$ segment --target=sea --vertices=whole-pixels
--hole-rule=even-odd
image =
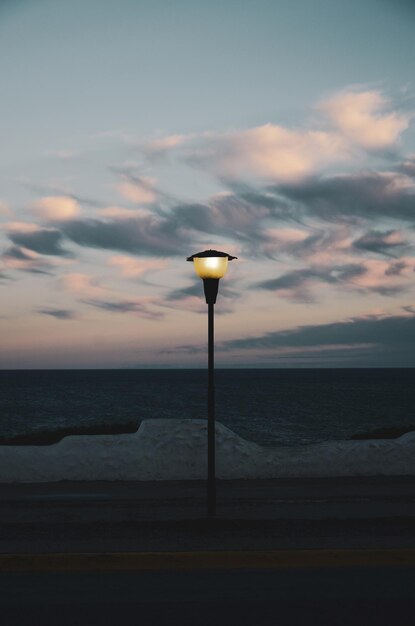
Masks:
[[[353,435],[386,427],[401,427],[415,424],[415,369],[218,369],[215,373],[215,391],[216,419],[242,437],[265,446],[291,446],[326,441],[350,439]],[[95,434],[113,432],[134,432],[145,419],[173,418],[204,419],[207,414],[207,372],[200,369],[155,370],[121,369],[115,370],[0,370],[0,444],[15,440],[25,443],[44,443],[45,436],[58,438],[70,434]]]
[[[290,446],[334,440],[350,439],[354,435],[387,427],[399,428],[415,424],[415,369],[378,369],[218,369],[215,373],[215,393],[216,419],[245,439],[267,446],[279,445]],[[17,438],[25,443],[47,441],[47,436],[59,437],[70,434],[95,434],[113,432],[134,432],[143,420],[166,418],[204,419],[207,415],[207,372],[199,369],[155,370],[124,369],[120,370],[0,370],[0,443]]]

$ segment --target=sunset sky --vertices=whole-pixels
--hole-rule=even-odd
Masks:
[[[217,248],[238,256],[221,282],[216,312],[217,367],[415,367],[415,4],[409,0],[251,0],[0,0],[0,303],[0,368],[204,367],[206,359],[207,314],[202,285],[186,257],[205,248]]]

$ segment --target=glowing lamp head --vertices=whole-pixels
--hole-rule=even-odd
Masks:
[[[187,258],[187,261],[193,261],[195,270],[198,275],[203,281],[206,300],[207,304],[215,304],[216,298],[218,291],[219,279],[223,277],[227,270],[229,261],[237,258],[226,253],[215,250],[206,250],[206,251],[195,254]]]
[[[203,258],[195,257],[193,261],[195,270],[199,277],[203,279],[219,279],[223,277],[227,270],[228,264],[228,257],[205,257]]]
[[[206,250],[206,251],[195,254],[187,258],[187,261],[193,261],[195,270],[198,275],[201,279],[221,279],[225,274],[228,267],[228,261],[236,258],[226,253],[215,250]]]

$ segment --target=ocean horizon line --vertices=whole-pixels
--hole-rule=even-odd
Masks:
[[[132,366],[114,367],[42,367],[0,368],[0,373],[5,372],[50,371],[203,371],[207,369],[207,366],[183,367],[166,367],[148,366],[136,367]],[[336,366],[296,367],[271,366],[267,367],[261,366],[248,365],[246,366],[215,366],[215,371],[232,370],[271,370],[310,371],[333,370],[339,371],[346,370],[415,370],[415,366],[385,366],[381,365],[367,366],[344,366],[340,367]]]

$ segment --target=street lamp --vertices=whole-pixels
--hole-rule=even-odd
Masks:
[[[237,258],[226,253],[215,250],[208,250],[188,256],[187,261],[193,261],[195,270],[198,275],[203,281],[205,297],[208,305],[208,487],[207,494],[208,516],[213,517],[216,513],[215,456],[215,413],[214,390],[214,307],[218,291],[219,281],[226,273],[229,261]]]

